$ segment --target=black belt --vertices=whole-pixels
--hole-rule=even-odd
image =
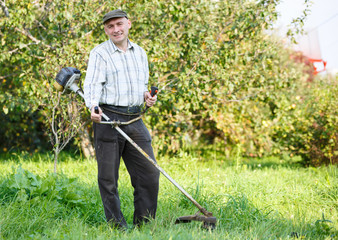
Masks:
[[[140,106],[117,106],[105,104],[101,104],[100,107],[109,111],[111,111],[117,113],[122,113],[136,115],[141,113],[142,109],[142,107]]]

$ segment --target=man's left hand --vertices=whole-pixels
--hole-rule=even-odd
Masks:
[[[156,95],[152,97],[150,93],[151,92],[146,91],[148,92],[144,92],[144,97],[146,104],[148,107],[152,107],[155,103],[157,100],[157,95]]]

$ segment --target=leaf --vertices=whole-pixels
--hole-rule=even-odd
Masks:
[[[8,109],[6,106],[3,106],[3,112],[7,115],[9,110]]]

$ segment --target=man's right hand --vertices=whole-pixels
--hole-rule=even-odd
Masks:
[[[95,109],[94,111],[95,106],[94,105],[91,109],[91,120],[94,122],[99,123],[101,122],[102,112],[101,108],[99,107],[98,106],[99,113],[95,113]]]

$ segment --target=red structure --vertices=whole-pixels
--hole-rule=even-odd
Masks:
[[[321,59],[315,59],[309,58],[309,60],[312,64],[314,70],[313,74],[316,75],[321,72],[322,72],[326,70],[326,66],[327,62]]]
[[[317,74],[326,70],[326,66],[327,62],[322,59],[318,32],[317,28],[311,30],[306,34],[302,36],[298,39],[298,43],[295,49],[298,53],[297,56],[301,51],[300,55],[302,55],[302,59],[305,64],[310,66],[313,70],[313,75],[317,75]]]

